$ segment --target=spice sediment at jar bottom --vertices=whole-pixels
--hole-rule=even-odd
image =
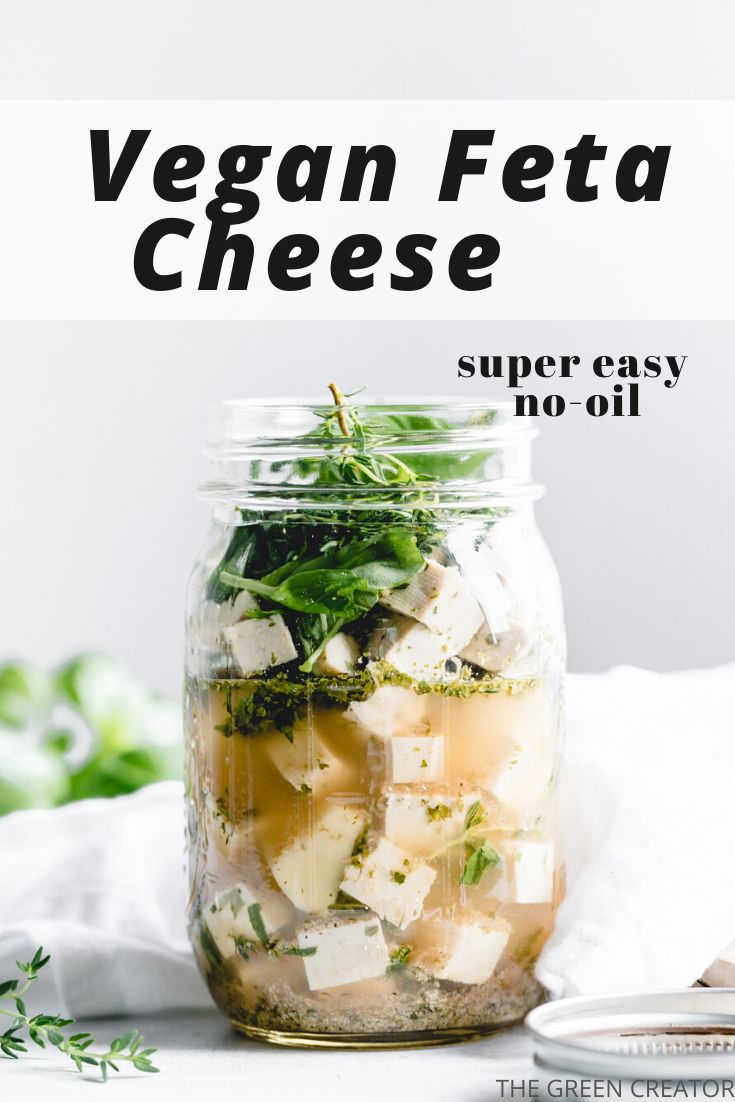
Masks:
[[[373,464],[376,453],[362,430],[358,439],[315,459],[308,487],[316,499],[321,478],[338,487],[331,504],[259,513],[239,505],[235,524],[220,525],[193,578],[188,621],[187,724],[189,743],[191,926],[193,943],[215,1000],[241,1029],[292,1043],[322,1037],[394,1043],[397,1034],[422,1043],[478,1032],[520,1018],[542,995],[532,968],[551,929],[564,881],[555,830],[555,795],[563,654],[555,576],[532,522],[529,504],[446,511],[430,478],[385,451],[377,453],[382,467],[410,480],[370,486],[372,509],[349,481],[350,464]],[[360,516],[346,516],[358,492]]]

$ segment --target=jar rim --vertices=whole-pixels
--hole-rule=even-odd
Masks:
[[[354,458],[365,466],[387,462],[399,473],[384,486],[393,504],[410,509],[429,499],[455,509],[459,502],[472,509],[502,498],[507,503],[536,499],[542,491],[530,476],[530,442],[538,433],[528,421],[516,417],[514,403],[509,401],[481,402],[439,397],[407,402],[406,398],[372,397],[362,403],[353,392],[343,396],[336,390],[335,401],[298,398],[281,399],[267,398],[229,399],[210,406],[206,452],[210,462],[210,480],[200,491],[204,498],[242,506],[251,502],[261,508],[297,508],[307,502],[323,505],[329,497],[354,510],[373,509],[382,486],[366,472],[365,486],[330,476],[326,485],[319,472]],[[419,473],[417,478],[403,478],[399,470]]]
[[[451,397],[436,396],[418,401],[408,401],[401,397],[371,396],[369,401],[350,404],[365,418],[383,418],[379,445],[415,452],[417,444],[427,445],[445,442],[487,444],[506,441],[533,440],[538,430],[514,415],[515,406],[512,401],[458,401]],[[321,447],[348,444],[351,436],[335,437],[331,441],[307,435],[329,415],[334,415],[339,408],[327,400],[299,397],[279,399],[267,398],[226,399],[212,404],[209,409],[206,453],[213,458],[222,459],[246,450],[274,447],[313,449],[318,442]],[[415,423],[422,418],[433,420],[433,425]],[[413,417],[414,422],[400,420]],[[384,418],[392,419],[387,425]]]

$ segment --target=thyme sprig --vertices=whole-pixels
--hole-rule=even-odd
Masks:
[[[31,961],[25,963],[15,961],[24,978],[16,978],[0,982],[0,1000],[9,1000],[15,1005],[13,1010],[0,1006],[0,1014],[13,1019],[8,1029],[0,1035],[0,1052],[13,1060],[28,1052],[26,1032],[31,1041],[41,1048],[54,1047],[73,1061],[80,1073],[85,1065],[99,1067],[103,1082],[107,1080],[109,1070],[120,1071],[118,1064],[129,1063],[139,1071],[154,1073],[160,1071],[149,1059],[156,1050],[152,1048],[143,1048],[144,1039],[137,1029],[115,1038],[106,1051],[96,1051],[91,1048],[98,1042],[90,1032],[80,1032],[69,1035],[64,1031],[76,1023],[74,1019],[46,1013],[28,1015],[23,997],[50,960],[50,955],[43,956],[43,948],[38,948]]]

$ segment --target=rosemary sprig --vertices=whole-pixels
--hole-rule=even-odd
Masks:
[[[28,1038],[41,1048],[46,1048],[47,1044],[56,1048],[74,1062],[80,1073],[84,1064],[99,1067],[103,1082],[107,1080],[108,1070],[119,1071],[119,1063],[129,1063],[139,1071],[154,1073],[160,1070],[152,1064],[150,1057],[157,1050],[143,1047],[143,1038],[138,1030],[133,1030],[114,1039],[106,1051],[94,1051],[91,1047],[97,1043],[93,1035],[85,1031],[68,1035],[64,1031],[75,1023],[75,1019],[67,1019],[55,1014],[28,1015],[23,997],[50,959],[50,955],[43,956],[43,948],[38,948],[32,960],[26,963],[15,961],[24,979],[11,979],[0,983],[0,998],[12,1001],[15,1009],[0,1008],[0,1014],[14,1019],[8,1029],[0,1035],[0,1053],[14,1060],[27,1053],[27,1039],[22,1032],[27,1030]]]

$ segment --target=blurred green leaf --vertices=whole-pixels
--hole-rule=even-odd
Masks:
[[[49,807],[66,800],[70,791],[70,778],[62,761],[46,752],[24,733],[0,732],[0,814],[36,807]]]
[[[34,720],[38,720],[48,713],[54,697],[54,685],[53,678],[29,663],[18,661],[11,661],[0,666],[0,725],[17,730],[21,730]]]
[[[158,780],[181,777],[183,768],[183,751],[179,708],[171,701],[155,696],[115,660],[99,653],[72,659],[51,676],[26,663],[16,662],[0,667],[0,723],[14,730],[0,733],[0,814],[21,808],[47,806],[83,798],[127,794]]]

